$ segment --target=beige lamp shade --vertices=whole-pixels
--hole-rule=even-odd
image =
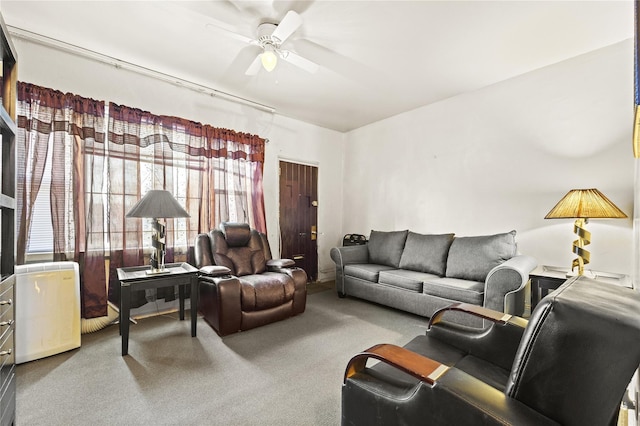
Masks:
[[[623,212],[603,194],[598,189],[573,189],[566,194],[551,210],[545,217],[545,219],[572,218],[627,218],[627,215]]]
[[[585,226],[590,218],[625,218],[628,216],[623,212],[603,194],[596,189],[573,189],[566,194],[551,210],[545,217],[545,219],[558,219],[567,218],[576,219],[574,225],[574,232],[578,237],[573,243],[572,252],[578,256],[572,263],[572,271],[578,267],[578,275],[584,275],[584,266],[590,262],[590,252],[584,248],[591,243],[591,233],[586,230]]]
[[[159,218],[174,218],[189,217],[189,215],[168,190],[149,190],[130,210],[126,216],[133,218],[153,218],[152,246],[154,251],[151,255],[150,259],[151,269],[145,273],[150,274],[165,274],[170,272],[165,267],[165,226],[158,221]]]
[[[131,208],[125,217],[142,218],[177,218],[190,216],[177,201],[169,191],[163,190],[150,190]]]

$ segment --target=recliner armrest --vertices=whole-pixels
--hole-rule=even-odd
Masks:
[[[296,267],[294,260],[288,259],[271,259],[266,262],[266,270],[269,272],[273,272],[285,274],[290,276],[295,281],[297,285],[306,284],[307,278],[306,273],[300,268]]]
[[[222,266],[212,265],[208,265],[210,266],[205,266],[199,269],[199,275],[209,276],[210,277],[218,277],[228,275],[230,275],[231,272],[229,268]]]
[[[268,270],[276,270],[276,271],[282,268],[287,268],[294,267],[295,265],[295,261],[291,259],[271,259],[266,261],[266,265]]]

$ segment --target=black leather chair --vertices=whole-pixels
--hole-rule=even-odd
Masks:
[[[251,229],[247,223],[222,223],[219,228],[196,237],[194,247],[195,266],[199,269],[199,310],[208,324],[221,336],[257,327],[302,313],[305,309],[307,276],[304,270],[295,267],[295,261],[288,259],[272,259],[269,244],[265,235]]]
[[[538,304],[529,321],[471,305],[457,304],[440,311],[431,318],[426,335],[416,337],[403,348],[391,345],[377,345],[353,357],[347,367],[342,392],[342,424],[347,425],[577,425],[615,425],[626,388],[640,363],[640,293],[634,290],[581,277],[570,279]],[[448,309],[481,316],[492,324],[485,330],[471,329],[445,321]],[[366,366],[369,359],[383,361],[371,366]]]

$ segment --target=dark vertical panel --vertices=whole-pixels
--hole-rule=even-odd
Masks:
[[[640,45],[639,47],[640,39],[640,28],[638,20],[638,14],[640,5],[640,1],[636,0],[634,3],[635,7],[634,49],[634,100],[635,108],[632,147],[634,158],[640,158],[640,80]]]
[[[310,176],[309,187],[310,191],[309,204],[309,214],[308,214],[310,221],[308,230],[311,232],[312,226],[315,226],[315,231],[318,232],[317,225],[317,209],[318,211],[317,203],[318,199],[317,194],[317,190],[318,180],[317,182],[318,171],[318,167],[310,167]],[[317,243],[317,239],[313,239],[309,238],[309,256],[314,259],[313,264],[309,265],[310,270],[314,280],[316,280],[318,276],[318,262]],[[315,207],[312,202],[317,202]]]
[[[635,25],[634,32],[635,30],[634,45],[634,97],[636,106],[640,105],[640,71],[639,67],[640,55],[640,45],[639,47],[640,39],[640,29],[638,19],[638,15],[640,4],[640,0],[635,0]]]
[[[317,209],[312,203],[317,200],[317,167],[281,161],[280,166],[280,215],[281,253],[282,257],[294,259],[297,265],[305,270],[310,280],[315,280],[317,276],[317,241],[312,239],[312,226],[317,226]]]

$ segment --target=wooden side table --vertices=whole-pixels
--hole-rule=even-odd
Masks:
[[[531,280],[531,312],[540,300],[550,292],[558,288],[568,279],[567,274],[572,271],[568,268],[541,265],[534,269],[529,276]],[[585,271],[585,273],[589,273],[592,278],[618,285],[627,287],[631,287],[631,281],[629,275],[597,271]]]
[[[179,310],[180,320],[184,320],[184,312],[185,286],[190,284],[191,290],[190,296],[191,310],[191,337],[196,337],[198,295],[198,280],[197,275],[198,269],[187,263],[175,263],[165,265],[169,272],[164,274],[147,274],[146,271],[150,270],[150,266],[125,267],[116,269],[121,288],[119,322],[120,332],[122,340],[122,356],[128,354],[129,320],[130,312],[131,290],[157,289],[162,287],[179,286]]]

